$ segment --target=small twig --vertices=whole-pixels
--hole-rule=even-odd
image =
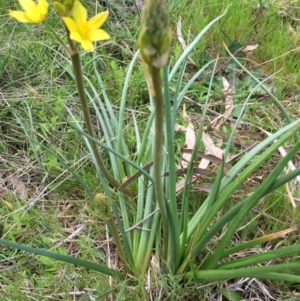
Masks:
[[[77,229],[66,238],[61,241],[49,249],[50,250],[51,250],[55,249],[59,247],[65,243],[69,241],[79,234],[86,226],[85,224],[80,224]]]
[[[293,208],[296,208],[296,206],[293,196],[289,187],[289,183],[286,183],[285,185],[287,193],[291,202]],[[289,173],[290,169],[290,166],[289,166],[286,171],[286,173]]]

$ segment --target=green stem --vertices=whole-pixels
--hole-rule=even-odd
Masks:
[[[132,275],[134,274],[126,259],[126,256],[124,251],[123,246],[120,239],[118,229],[111,213],[109,213],[109,215],[110,219],[106,221],[109,225],[112,232],[112,235],[118,251],[118,254],[122,263],[123,266],[127,274],[131,274]]]
[[[67,46],[62,39],[61,39],[59,35],[57,35],[55,31],[54,31],[52,26],[48,25],[47,21],[46,23],[45,21],[44,24],[48,31],[49,30],[52,34],[64,48],[69,54],[69,50]],[[68,29],[67,32],[68,34]]]
[[[155,104],[155,126],[154,149],[153,178],[154,179],[155,197],[157,202],[160,209],[163,230],[162,253],[162,264],[164,271],[166,266],[167,261],[168,247],[168,240],[169,232],[167,214],[167,210],[164,198],[162,183],[162,178],[161,167],[162,157],[163,135],[164,108],[164,104],[162,90],[160,74],[160,69],[150,65],[150,71],[152,79],[153,89],[152,94]]]
[[[70,51],[70,54],[72,62],[75,78],[79,96],[80,101],[87,129],[88,134],[93,137],[95,136],[87,102],[85,92],[82,75],[80,57],[76,46],[74,43],[70,43],[72,51]],[[100,169],[103,175],[114,188],[118,189],[121,185],[110,173],[106,168],[101,157],[97,147],[96,143],[90,140],[90,144],[92,149],[93,154]],[[131,197],[133,197],[133,193],[130,188],[126,188],[122,191],[126,194]]]

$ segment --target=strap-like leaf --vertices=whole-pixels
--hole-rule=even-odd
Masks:
[[[67,255],[63,255],[52,252],[47,251],[36,248],[29,247],[25,245],[20,244],[3,239],[0,239],[0,244],[13,248],[31,253],[38,255],[44,256],[57,260],[86,268],[87,269],[96,271],[106,275],[114,277],[118,279],[119,280],[123,280],[125,279],[125,275],[120,272],[102,265],[84,260],[72,257]]]

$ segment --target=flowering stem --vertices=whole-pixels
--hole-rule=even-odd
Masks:
[[[70,47],[72,51],[69,51],[71,58],[77,87],[80,101],[87,129],[88,134],[93,137],[95,137],[88,106],[85,93],[82,75],[80,57],[76,45],[71,40]],[[103,175],[114,188],[118,189],[121,185],[110,173],[106,168],[101,157],[97,147],[96,142],[90,141],[91,148],[97,163]],[[122,191],[128,196],[133,197],[133,193],[130,188],[126,188]]]
[[[126,259],[126,256],[124,251],[123,246],[120,239],[118,229],[111,213],[109,213],[109,217],[110,217],[107,221],[108,224],[112,233],[112,235],[118,251],[118,254],[122,263],[123,267],[125,270],[127,274],[133,274],[132,270],[129,265]]]
[[[152,79],[153,87],[152,95],[154,99],[155,103],[155,127],[154,150],[153,177],[154,181],[155,193],[155,197],[160,209],[163,230],[162,251],[162,264],[164,271],[167,261],[168,246],[169,226],[168,228],[167,210],[164,198],[163,190],[162,185],[161,161],[162,156],[163,136],[164,105],[161,82],[160,73],[160,68],[157,68],[150,64],[150,71]]]
[[[68,53],[69,53],[69,52],[68,48],[64,42],[56,33],[51,26],[46,23],[48,22],[44,22],[45,27],[46,27],[57,40],[64,48]]]

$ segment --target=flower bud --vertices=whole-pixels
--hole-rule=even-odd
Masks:
[[[93,203],[93,208],[98,211],[98,213],[101,219],[106,220],[110,220],[111,218],[111,213],[112,203],[111,198],[106,195],[102,193],[99,193],[95,195]]]
[[[59,16],[64,17],[69,16],[71,13],[73,6],[75,0],[55,0],[57,1],[53,1],[53,3],[52,3],[57,12],[58,12]]]
[[[148,64],[152,65],[157,68],[161,68],[166,64],[168,60],[170,44],[171,38],[168,26],[169,21],[169,17],[167,3],[165,0],[146,0],[143,10],[142,14],[141,23],[141,32],[139,36],[138,42],[142,57]]]

